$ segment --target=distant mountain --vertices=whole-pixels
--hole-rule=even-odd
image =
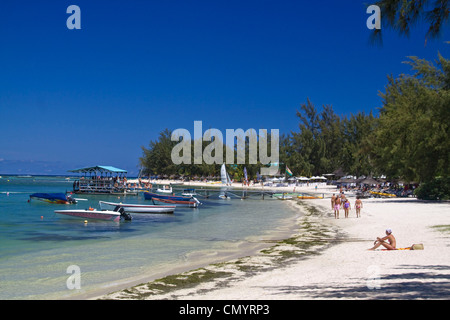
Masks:
[[[68,170],[89,166],[100,165],[96,163],[92,164],[75,164],[67,163],[60,161],[52,161],[30,160],[9,160],[0,158],[0,175],[5,175],[9,174],[18,175],[73,175],[73,173],[69,173]],[[130,168],[117,165],[121,168],[128,171],[128,176],[133,177],[138,175],[139,171],[135,166]],[[111,165],[109,162],[104,165]]]

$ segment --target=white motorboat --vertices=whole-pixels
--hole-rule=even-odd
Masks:
[[[281,193],[283,194],[274,194],[275,197],[280,200],[292,200],[293,198],[294,197],[290,194],[286,193]]]
[[[89,219],[109,221],[113,221],[118,222],[122,218],[126,220],[131,220],[131,215],[127,214],[124,209],[120,208],[114,211],[108,210],[98,210],[91,208],[87,209],[63,210],[55,210],[54,213],[58,214],[78,218]]]
[[[195,189],[184,189],[183,194],[182,192],[182,196],[188,196],[192,197],[197,195]]]
[[[106,207],[122,208],[128,213],[144,214],[147,213],[165,213],[170,214],[174,213],[176,206],[154,205],[129,204],[117,203],[111,202],[99,201],[100,206],[103,210],[104,205]]]
[[[172,194],[173,190],[172,192],[172,187],[170,186],[165,185],[161,188],[159,188],[158,187],[157,192],[162,193],[168,193]]]

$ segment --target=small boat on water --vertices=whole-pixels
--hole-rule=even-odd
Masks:
[[[176,206],[154,205],[127,204],[117,203],[111,202],[99,201],[100,207],[103,209],[104,206],[118,208],[116,207],[122,208],[128,213],[144,214],[147,213],[160,213],[173,214],[175,210]]]
[[[34,199],[50,203],[61,204],[73,204],[77,203],[76,199],[73,198],[69,195],[67,195],[63,193],[34,193],[30,195],[30,200]]]
[[[119,208],[113,211],[109,210],[98,210],[91,208],[87,209],[69,210],[57,210],[53,211],[57,214],[78,218],[99,220],[108,221],[113,221],[117,222],[122,219],[127,220],[131,220],[132,218],[130,214],[127,214],[123,208]]]
[[[232,184],[232,180],[230,178],[228,173],[227,173],[225,164],[222,164],[220,174],[221,172],[221,181],[222,185],[231,186]]]
[[[148,192],[144,192],[144,198],[147,200],[152,200],[170,204],[183,205],[196,208],[200,203],[197,198],[193,197],[177,196],[169,195],[165,195]]]
[[[293,195],[288,193],[284,193],[280,194],[274,194],[273,197],[274,195],[277,199],[282,200],[289,200],[293,199]]]
[[[165,185],[161,188],[159,188],[158,187],[157,192],[162,193],[166,193],[170,194],[174,191],[172,191],[172,187],[170,186]]]
[[[184,189],[182,195],[183,196],[187,196],[192,197],[196,195],[197,195],[195,189]]]

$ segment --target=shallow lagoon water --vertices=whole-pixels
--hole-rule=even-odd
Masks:
[[[204,204],[197,208],[177,207],[173,215],[157,214],[133,215],[133,221],[110,222],[76,219],[55,215],[53,210],[74,208],[83,209],[90,207],[99,208],[98,200],[128,203],[149,203],[143,196],[79,195],[74,197],[89,199],[74,205],[60,205],[44,203],[34,200],[28,202],[30,194],[36,192],[63,192],[71,190],[73,181],[68,181],[61,177],[40,177],[24,178],[3,176],[0,181],[0,299],[50,299],[73,298],[99,288],[111,286],[143,274],[161,273],[184,264],[191,256],[200,257],[216,256],[221,253],[239,252],[244,244],[273,232],[297,214],[278,200],[241,199],[220,200],[215,193],[210,199],[198,199]],[[78,266],[81,272],[81,290],[68,290],[67,281],[72,276],[68,267],[73,265]]]

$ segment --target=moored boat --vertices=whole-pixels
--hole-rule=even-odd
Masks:
[[[161,193],[165,193],[172,194],[173,190],[172,192],[172,187],[170,186],[164,185],[166,186],[161,187],[163,188],[159,188],[158,187],[157,192]]]
[[[194,190],[196,189],[184,189],[182,195],[183,196],[189,196],[189,197],[197,195],[196,191]]]
[[[283,193],[279,194],[274,194],[273,197],[274,195],[277,199],[282,200],[289,200],[293,199],[293,194],[287,193]]]
[[[67,210],[55,210],[54,213],[58,214],[77,218],[90,219],[108,221],[113,221],[118,222],[122,218],[125,220],[131,220],[131,215],[127,214],[123,208],[118,208],[120,209],[112,211],[110,210],[97,210],[90,208],[89,209]]]
[[[228,173],[227,173],[225,164],[222,164],[220,174],[221,172],[221,181],[222,185],[231,186],[232,184],[232,180],[230,178]]]
[[[135,213],[139,214],[152,213],[162,213],[173,214],[175,210],[176,206],[154,205],[127,204],[117,203],[111,202],[99,201],[100,207],[103,209],[104,206],[108,207],[108,206],[116,208],[118,207],[122,208],[128,213]]]
[[[144,198],[147,200],[152,200],[161,202],[166,203],[180,205],[185,205],[191,207],[198,207],[199,204],[202,204],[194,197],[177,196],[169,195],[165,195],[148,192],[144,192]]]
[[[63,193],[34,193],[30,195],[30,200],[34,199],[50,203],[61,204],[74,204],[78,202],[70,196]]]

